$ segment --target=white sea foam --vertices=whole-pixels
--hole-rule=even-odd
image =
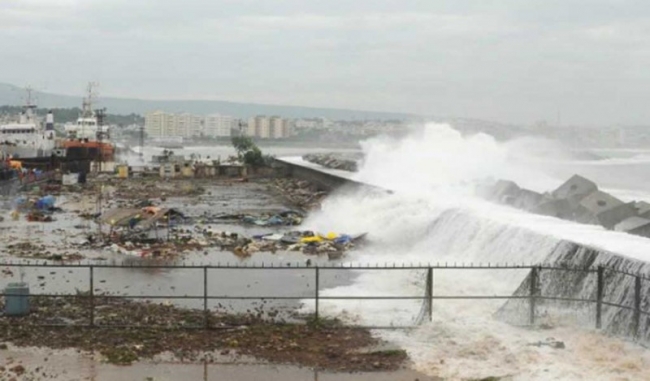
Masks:
[[[645,260],[650,259],[650,240],[547,217],[538,216],[479,200],[472,196],[473,183],[487,177],[512,179],[526,187],[548,189],[560,182],[526,166],[521,141],[501,144],[485,134],[465,138],[448,126],[429,125],[398,141],[381,138],[363,144],[365,161],[355,179],[395,190],[393,195],[340,194],[329,197],[320,211],[306,221],[307,228],[323,231],[368,232],[369,245],[351,254],[350,262],[411,264],[445,262],[469,263],[484,262],[537,263],[545,260],[562,240],[569,240]],[[505,376],[515,380],[648,379],[644,371],[650,368],[650,354],[641,347],[583,329],[569,328],[569,321],[559,320],[552,322],[554,329],[542,331],[517,328],[495,320],[491,316],[502,303],[498,301],[445,301],[434,302],[434,321],[414,331],[382,331],[378,334],[401,345],[409,352],[417,368],[429,374],[456,380],[494,376]],[[437,270],[434,275],[435,295],[511,295],[527,274],[521,270]],[[363,270],[351,285],[324,290],[321,294],[331,296],[423,295],[423,273],[415,271]],[[383,302],[324,301],[320,303],[323,311],[352,321],[373,325],[401,325],[410,323],[420,310],[419,301]],[[566,350],[529,345],[545,340],[550,336],[565,342]]]

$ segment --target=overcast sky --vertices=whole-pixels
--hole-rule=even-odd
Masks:
[[[22,86],[31,84],[40,90],[81,96],[87,81],[99,81],[101,95],[161,99],[210,99],[460,116],[529,124],[544,119],[554,123],[560,114],[561,124],[650,124],[650,0],[507,0],[499,1],[427,0],[421,1],[335,0],[0,0],[0,81]]]

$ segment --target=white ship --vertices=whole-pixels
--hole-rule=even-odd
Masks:
[[[51,155],[55,147],[55,135],[52,110],[47,114],[45,126],[40,122],[35,114],[36,105],[32,104],[32,93],[31,89],[27,89],[27,100],[18,121],[0,125],[0,150],[5,157],[20,158],[45,157]]]
[[[66,139],[70,140],[87,141],[85,142],[100,141],[107,142],[110,138],[109,127],[100,123],[99,118],[96,111],[92,109],[95,94],[93,92],[93,88],[96,84],[90,83],[87,89],[87,94],[83,101],[81,114],[75,123],[66,123],[64,127]]]

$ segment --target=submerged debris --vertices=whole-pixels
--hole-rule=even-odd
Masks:
[[[12,343],[17,346],[36,346],[56,349],[73,348],[101,353],[109,363],[127,365],[143,358],[150,358],[165,351],[171,351],[182,360],[199,360],[207,351],[232,351],[238,355],[246,355],[281,364],[293,364],[335,371],[372,371],[395,370],[401,367],[408,357],[404,351],[369,351],[364,349],[380,343],[365,329],[342,326],[335,321],[322,320],[305,324],[282,324],[267,322],[256,315],[220,315],[209,313],[210,327],[219,327],[219,330],[203,329],[182,329],[180,325],[201,326],[205,316],[203,311],[184,309],[165,304],[127,301],[97,296],[95,312],[96,324],[102,326],[111,325],[116,327],[84,328],[67,324],[83,324],[83,320],[87,319],[88,305],[84,298],[32,298],[30,303],[34,312],[28,316],[17,318],[0,317],[0,341]],[[62,327],[45,327],[38,324],[62,324]],[[133,328],[122,327],[135,324],[141,325]]]
[[[327,192],[321,191],[315,186],[308,181],[291,178],[281,178],[275,180],[273,184],[276,190],[280,192],[285,198],[293,204],[305,210],[315,210],[320,209],[321,202],[327,194]]]

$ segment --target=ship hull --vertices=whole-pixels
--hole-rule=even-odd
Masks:
[[[35,149],[31,147],[0,144],[0,152],[6,155],[16,158],[46,157],[49,157],[53,152],[53,148],[47,149]]]

